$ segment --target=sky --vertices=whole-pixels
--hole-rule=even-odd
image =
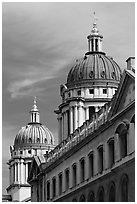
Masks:
[[[135,6],[133,2],[125,3],[116,2],[112,3],[108,2],[100,3],[86,2],[88,3],[80,2],[75,3],[73,2],[64,3],[54,2],[30,3],[4,2],[2,5],[2,192],[6,195],[6,189],[9,184],[9,178],[7,162],[10,158],[9,146],[14,144],[14,139],[20,128],[30,122],[29,112],[33,103],[33,97],[37,95],[37,102],[40,112],[41,120],[42,124],[47,126],[53,134],[57,145],[57,118],[54,112],[58,107],[61,102],[60,91],[60,85],[66,83],[68,73],[76,59],[82,58],[88,50],[87,41],[87,37],[91,32],[93,21],[93,12],[96,11],[97,21],[97,26],[100,32],[103,36],[103,50],[107,55],[112,57],[118,63],[122,70],[126,68],[126,59],[131,56],[135,56]]]

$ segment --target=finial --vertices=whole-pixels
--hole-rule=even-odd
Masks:
[[[99,32],[97,28],[97,23],[98,17],[97,19],[96,15],[95,11],[94,11],[92,16],[91,16],[93,20],[93,28],[91,32],[97,34]]]
[[[34,102],[35,106],[37,102],[36,100],[36,96],[34,96]]]

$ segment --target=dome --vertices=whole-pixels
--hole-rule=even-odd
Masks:
[[[54,138],[50,130],[45,126],[44,126],[40,123],[29,123],[29,124],[21,128],[15,138],[14,145],[15,149],[21,148],[19,149],[30,147],[34,147],[36,148],[41,146],[42,147],[49,145],[54,145]]]
[[[83,82],[87,82],[89,83],[95,81],[119,82],[120,81],[121,73],[120,67],[118,65],[111,57],[107,56],[106,55],[105,53],[101,52],[88,52],[83,59],[77,60],[76,61],[76,62],[72,67],[69,73],[68,74],[67,81],[67,85],[70,86]]]
[[[21,128],[15,138],[14,143],[14,147],[16,150],[19,149],[34,148],[40,148],[50,146],[54,146],[54,138],[50,130],[45,126],[40,123],[40,115],[36,102],[36,98],[35,96],[34,101],[32,108],[30,112],[30,116],[31,120],[29,124]]]

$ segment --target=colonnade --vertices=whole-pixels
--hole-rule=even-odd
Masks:
[[[10,185],[14,183],[27,183],[28,173],[28,162],[24,162],[23,160],[19,161],[16,161],[12,164],[11,164],[9,168],[10,170]]]
[[[75,106],[70,106],[69,109],[68,109],[64,111],[58,115],[58,136],[59,140],[58,142],[59,144],[62,140],[66,139],[69,134],[71,134],[87,120],[89,120],[89,108],[88,106],[86,107],[79,105],[73,105]]]

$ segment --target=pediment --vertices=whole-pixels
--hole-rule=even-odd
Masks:
[[[127,107],[134,101],[135,101],[135,77],[133,72],[128,70],[125,70],[124,72],[121,80],[117,91],[114,97],[111,110],[111,117],[116,114],[119,113]]]

